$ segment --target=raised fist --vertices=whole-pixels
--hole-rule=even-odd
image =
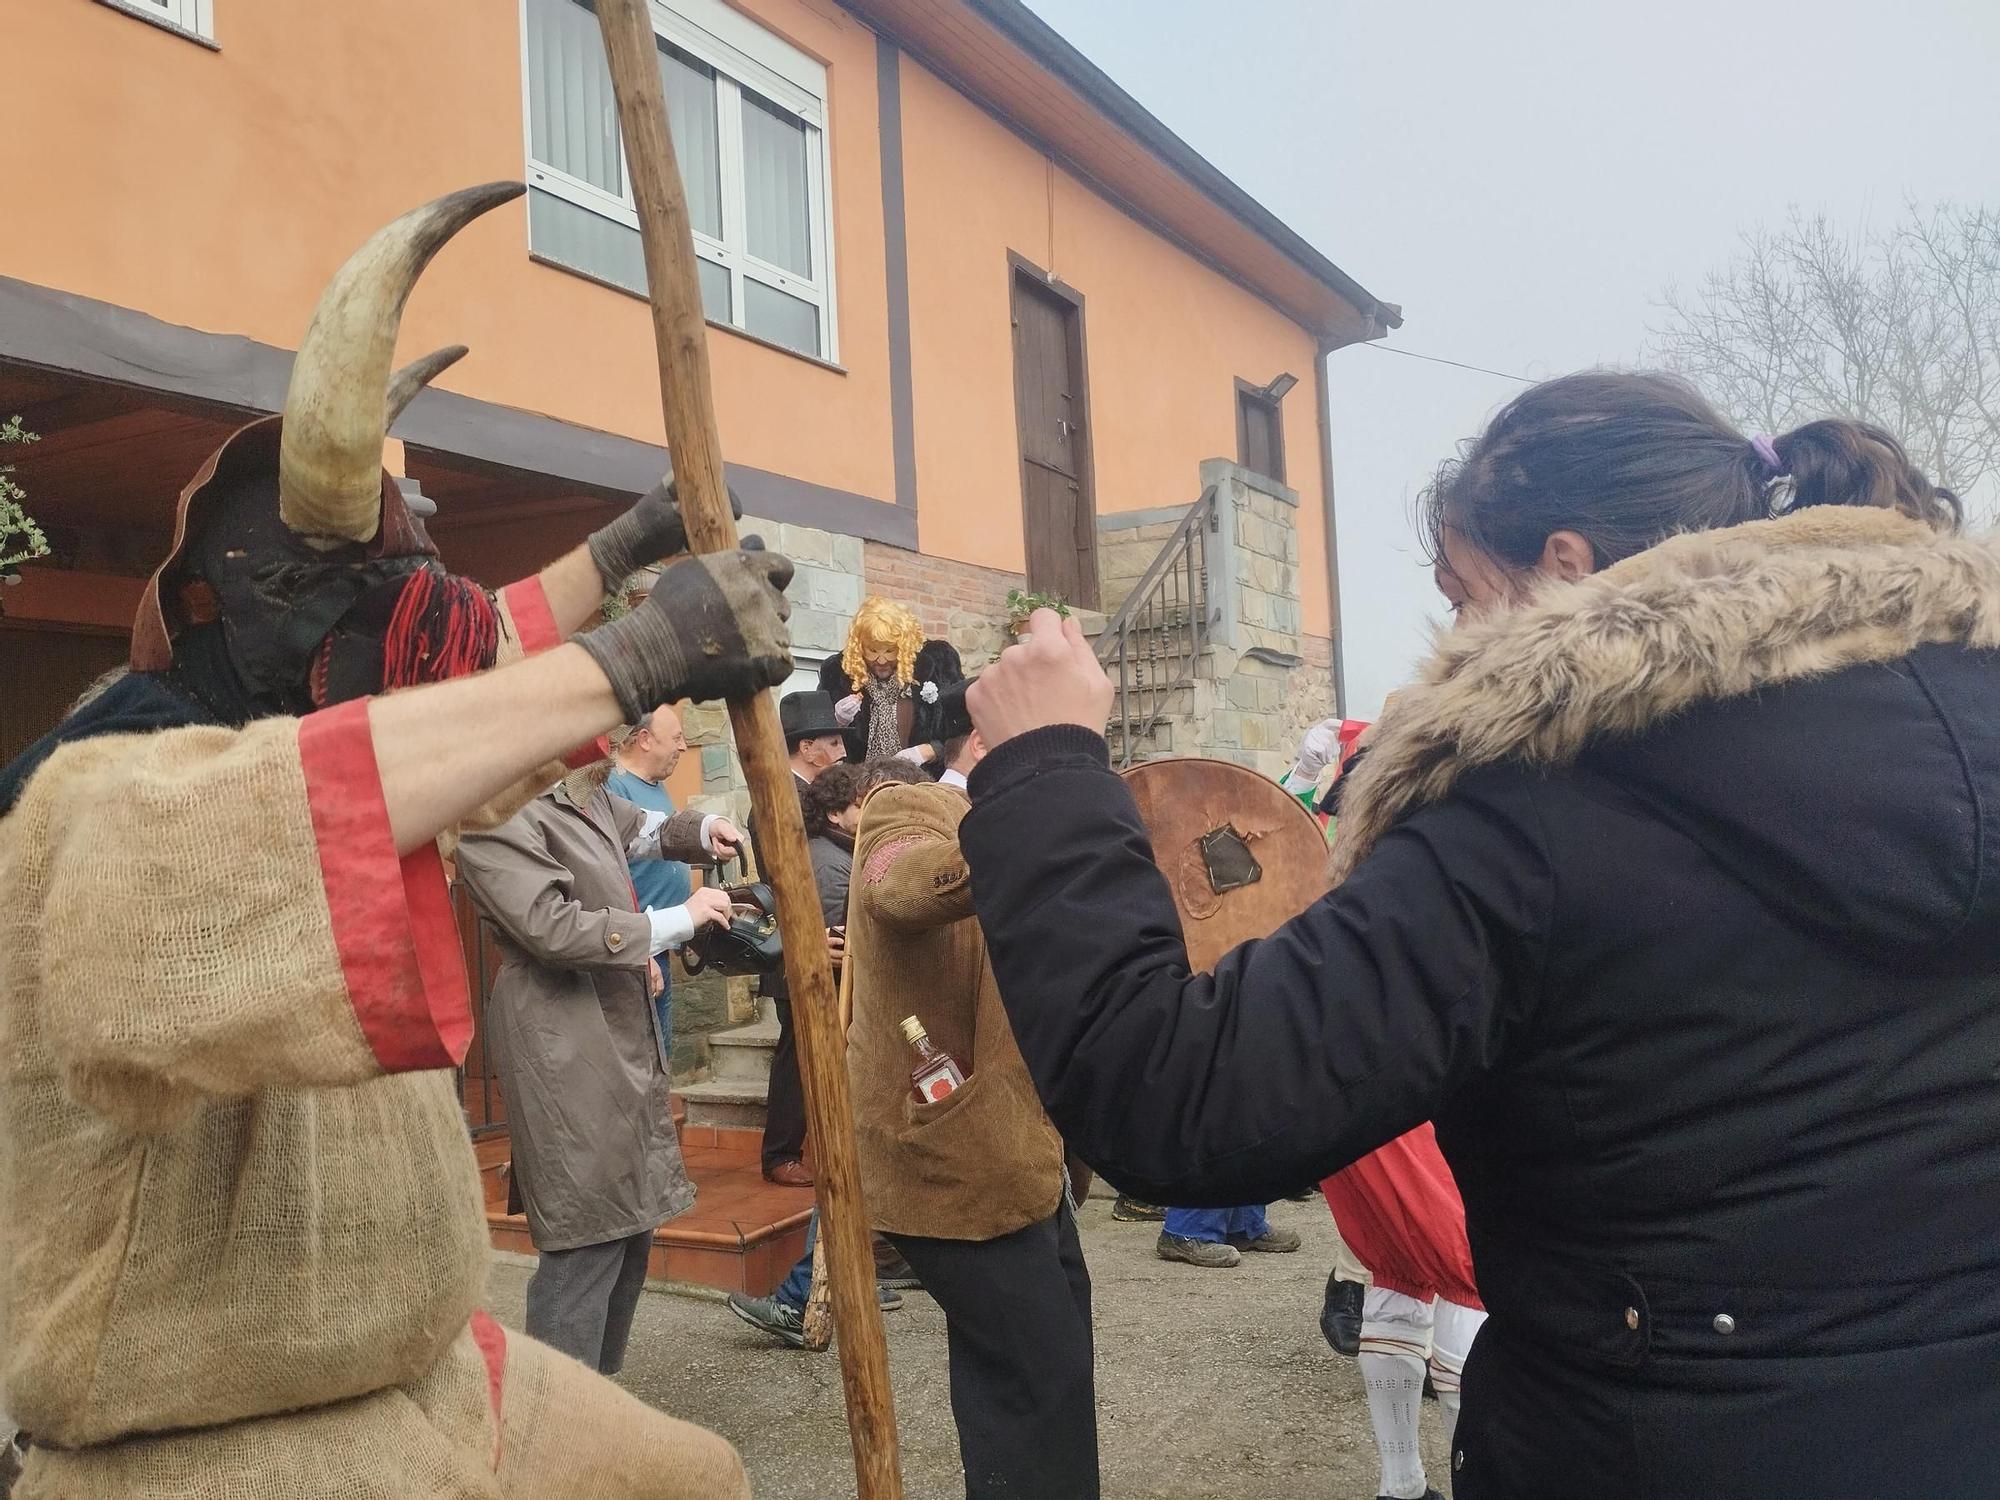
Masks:
[[[678,700],[742,700],[786,680],[793,670],[785,622],[791,612],[783,592],[794,574],[788,558],[762,550],[756,538],[746,538],[743,550],[683,558],[666,567],[646,599],[628,615],[575,638],[603,670],[628,721],[635,721],[660,703]]]

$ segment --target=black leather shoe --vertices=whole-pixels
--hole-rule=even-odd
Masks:
[[[1324,1337],[1335,1352],[1350,1358],[1359,1355],[1365,1288],[1359,1283],[1341,1280],[1335,1272],[1328,1278],[1320,1322]]]

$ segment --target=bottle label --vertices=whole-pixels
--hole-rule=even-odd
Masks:
[[[959,1087],[962,1081],[954,1067],[947,1063],[924,1074],[918,1081],[918,1092],[925,1102],[937,1102],[947,1097]]]

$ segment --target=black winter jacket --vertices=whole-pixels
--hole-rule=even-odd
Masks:
[[[2000,651],[2000,557],[1980,545],[1841,518],[1686,537],[1464,637],[1391,714],[1344,802],[1370,841],[1339,888],[1267,940],[1237,949],[1210,975],[1189,975],[1170,896],[1101,738],[1074,727],[1042,730],[996,748],[976,771],[962,839],[1002,993],[1049,1113],[1076,1150],[1129,1191],[1159,1202],[1229,1204],[1275,1198],[1431,1117],[1461,1189],[1488,1323],[1472,1354],[1453,1460],[1456,1497],[1964,1497],[2000,1495]]]

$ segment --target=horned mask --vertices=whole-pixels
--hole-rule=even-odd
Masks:
[[[461,190],[404,215],[371,236],[336,273],[322,294],[298,350],[282,414],[250,423],[220,445],[181,494],[172,550],[145,590],[134,629],[132,669],[171,672],[232,717],[302,711],[388,688],[453,676],[492,662],[498,619],[484,591],[439,566],[435,548],[381,460],[386,433],[423,386],[468,352],[462,345],[438,350],[395,372],[392,367],[402,312],[417,279],[435,254],[467,223],[524,192],[519,183],[502,182]]]

